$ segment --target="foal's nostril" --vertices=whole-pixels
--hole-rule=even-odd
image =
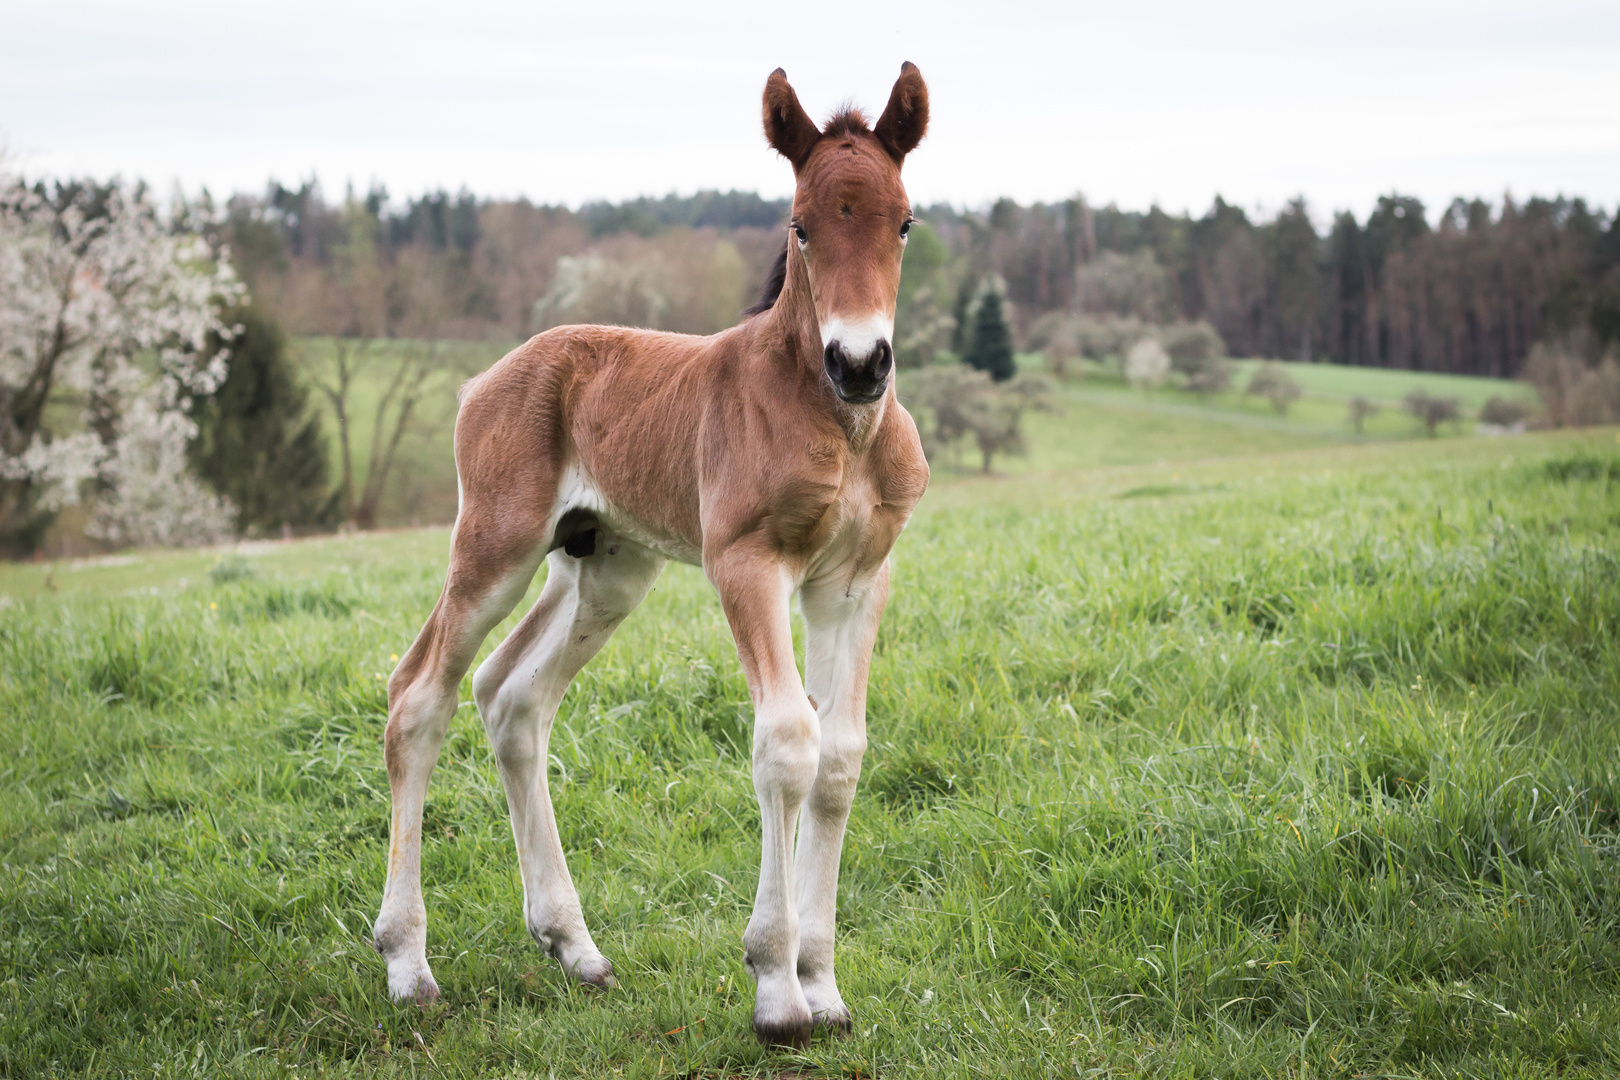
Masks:
[[[840,346],[836,340],[826,345],[824,352],[824,365],[828,373],[836,379],[842,376],[842,358]]]
[[[875,358],[873,362],[873,370],[875,375],[880,378],[886,376],[893,367],[893,352],[890,343],[887,339],[879,339]]]

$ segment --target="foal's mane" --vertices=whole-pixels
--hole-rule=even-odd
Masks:
[[[747,319],[770,310],[778,299],[785,285],[788,238],[784,236],[783,243],[767,275],[758,300],[741,314],[741,319]],[[869,125],[862,111],[851,103],[845,103],[832,115],[822,129],[823,137],[836,137],[870,133]]]
[[[747,319],[770,310],[778,299],[785,285],[788,249],[788,237],[784,235],[783,243],[769,270],[758,300],[751,306],[742,312],[741,319]]]

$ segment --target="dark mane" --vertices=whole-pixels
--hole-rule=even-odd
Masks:
[[[768,273],[759,297],[755,304],[744,311],[741,317],[747,319],[771,309],[783,290],[785,282],[788,248],[788,236],[784,234],[783,243]]]
[[[864,114],[852,104],[845,104],[834,113],[823,128],[823,136],[834,137],[870,133],[870,128]]]

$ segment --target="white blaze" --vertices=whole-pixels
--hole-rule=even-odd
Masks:
[[[880,340],[889,340],[892,345],[893,318],[875,313],[859,319],[846,319],[836,316],[820,327],[824,348],[837,341],[847,359],[856,364],[875,358]]]

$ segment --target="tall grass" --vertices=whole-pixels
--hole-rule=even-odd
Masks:
[[[870,706],[871,746],[846,848],[839,909],[841,983],[857,1032],[791,1056],[755,1044],[739,944],[757,873],[757,814],[748,777],[749,700],[717,605],[699,572],[674,567],[566,697],[551,750],[559,823],[588,916],[625,987],[605,996],[574,989],[526,938],[504,795],[472,707],[459,710],[435,775],[424,826],[430,949],[446,1001],[428,1010],[386,1003],[382,966],[365,939],[380,889],[388,810],[380,747],[386,674],[430,606],[442,573],[443,533],[335,540],[249,555],[252,573],[108,567],[150,587],[20,588],[28,569],[9,572],[0,638],[0,1074],[267,1074],[736,1076],[794,1071],[811,1075],[1613,1075],[1620,1066],[1620,776],[1620,449],[1609,434],[1365,448],[1004,482],[943,484],[896,549],[896,589],[878,646]]]

